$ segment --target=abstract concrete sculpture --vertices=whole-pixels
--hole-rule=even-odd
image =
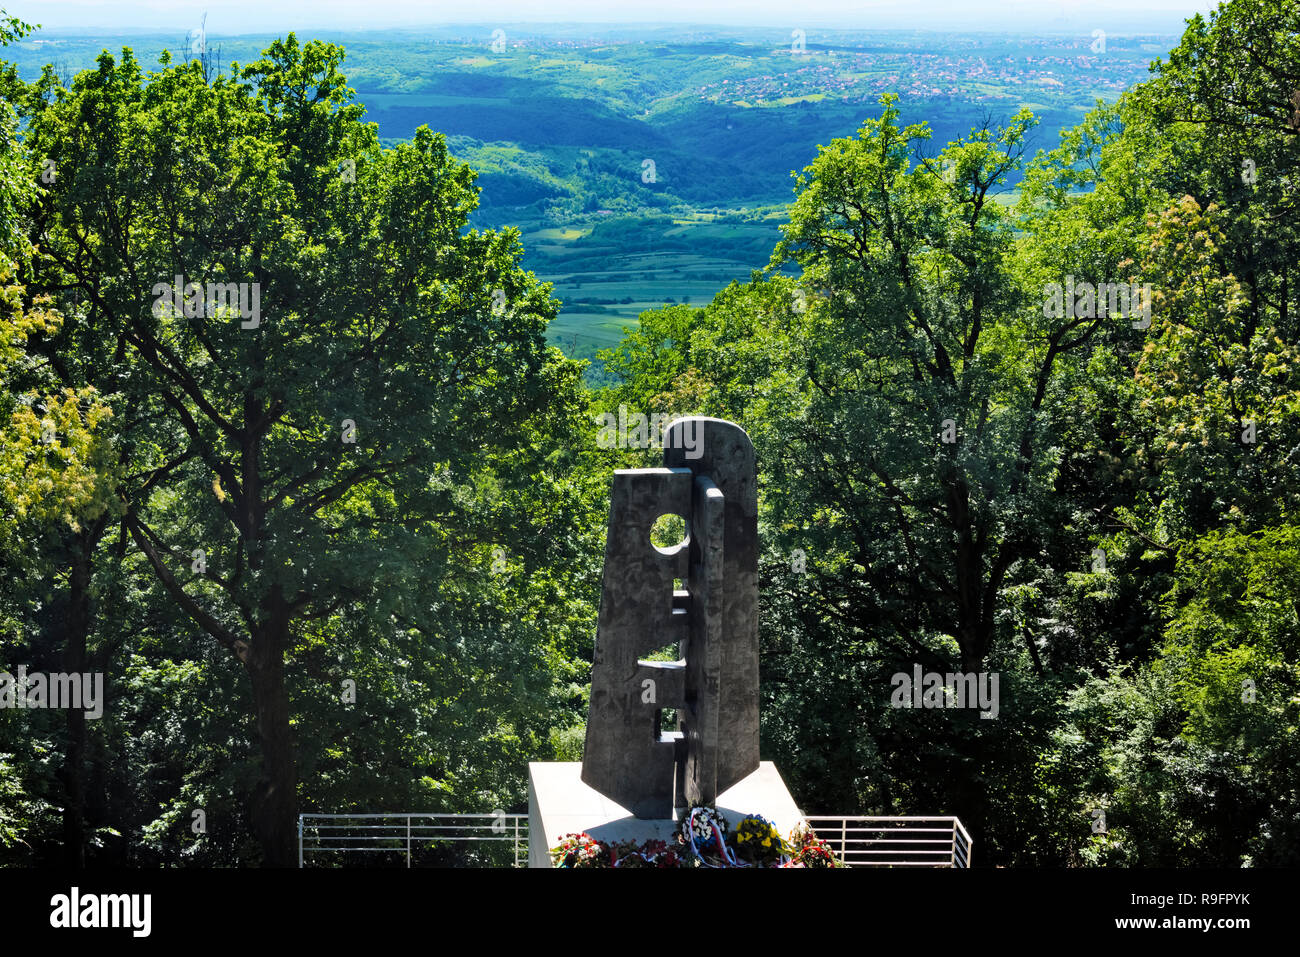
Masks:
[[[674,805],[712,804],[720,794],[759,768],[759,665],[757,619],[757,496],[754,451],[745,431],[733,423],[706,417],[678,418],[668,426],[663,444],[665,467],[615,471],[592,678],[591,698],[581,781],[644,819],[672,818]],[[674,548],[660,549],[651,543],[651,526],[663,514],[681,515],[687,522],[686,540]],[[676,662],[643,661],[640,657],[672,643],[679,649]],[[664,707],[677,710],[678,730],[663,731],[660,719]],[[674,590],[674,580],[681,580],[686,587]]]

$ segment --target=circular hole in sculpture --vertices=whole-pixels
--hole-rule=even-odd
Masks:
[[[688,539],[688,529],[686,521],[682,515],[667,513],[658,517],[652,526],[650,536],[651,544],[659,551],[663,553],[671,553],[685,545]]]

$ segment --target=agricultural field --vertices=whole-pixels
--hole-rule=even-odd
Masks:
[[[526,251],[525,266],[554,284],[554,295],[564,303],[561,313],[550,327],[550,340],[569,356],[594,360],[597,350],[614,346],[628,327],[634,325],[642,311],[673,303],[706,304],[718,290],[734,280],[747,281],[752,271],[766,266],[771,249],[779,239],[779,212],[734,214],[699,211],[679,217],[619,217],[587,229],[540,228],[522,233]]]

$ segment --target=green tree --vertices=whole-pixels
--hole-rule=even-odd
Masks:
[[[540,507],[532,492],[566,449],[578,406],[576,368],[545,347],[543,333],[556,308],[546,288],[520,269],[518,233],[464,230],[475,201],[472,170],[451,160],[441,137],[421,128],[411,143],[383,151],[339,71],[341,49],[290,37],[269,47],[262,60],[207,82],[197,62],[144,75],[128,51],[78,76],[70,90],[52,89],[49,73],[27,96],[29,148],[55,160],[61,173],[41,208],[37,287],[79,304],[83,328],[97,330],[125,366],[128,412],[148,425],[134,434],[139,467],[120,488],[126,533],[180,614],[239,661],[247,675],[262,765],[251,814],[266,864],[294,863],[300,740],[294,710],[285,670],[320,648],[355,643],[375,655],[394,634],[467,641],[498,628],[519,644],[497,660],[496,679],[522,693],[497,722],[507,726],[549,689],[550,672],[535,660],[554,644],[527,617],[511,623],[502,605],[475,613],[462,604],[510,594],[491,579],[492,543],[508,543],[515,567],[541,566],[548,523],[570,520],[566,495]],[[214,304],[212,283],[246,283],[241,312]],[[204,288],[184,303],[165,288],[177,275]],[[440,601],[438,586],[457,571],[462,599]],[[344,676],[335,660],[328,682],[338,688]]]
[[[0,629],[5,665],[24,652],[41,651],[40,626],[32,610],[51,598],[45,581],[51,578],[66,588],[66,611],[61,630],[61,662],[66,671],[86,671],[86,640],[91,628],[89,550],[116,511],[113,490],[118,471],[111,410],[91,382],[69,374],[66,364],[43,353],[42,345],[57,335],[65,322],[48,295],[30,296],[23,281],[33,255],[27,213],[38,192],[36,164],[16,138],[13,108],[0,100],[0,424],[0,574],[17,584],[13,594],[0,598]],[[68,863],[82,864],[84,787],[83,770],[87,733],[84,711],[68,710],[60,787],[47,780],[48,798],[60,806]],[[0,43],[5,45],[30,31],[30,25],[0,15]],[[27,751],[32,755],[50,746],[34,732]],[[19,769],[48,767],[45,761],[17,759]],[[39,172],[42,182],[51,178],[49,167],[42,162]],[[27,804],[48,808],[34,793]],[[38,775],[26,777],[36,792]]]

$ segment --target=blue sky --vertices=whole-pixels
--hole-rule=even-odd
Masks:
[[[285,0],[0,0],[10,14],[55,30],[119,27],[130,31],[160,29],[167,32],[194,27],[206,11],[208,32],[212,35],[273,32],[308,28],[359,29],[461,23],[688,23],[814,29],[892,29],[1062,31],[1103,29],[1109,33],[1138,32],[1180,33],[1184,18],[1217,6],[1210,0],[1147,0],[1137,3],[1114,0],[885,0],[781,0],[475,0],[471,3],[436,0],[312,0],[308,3]]]

